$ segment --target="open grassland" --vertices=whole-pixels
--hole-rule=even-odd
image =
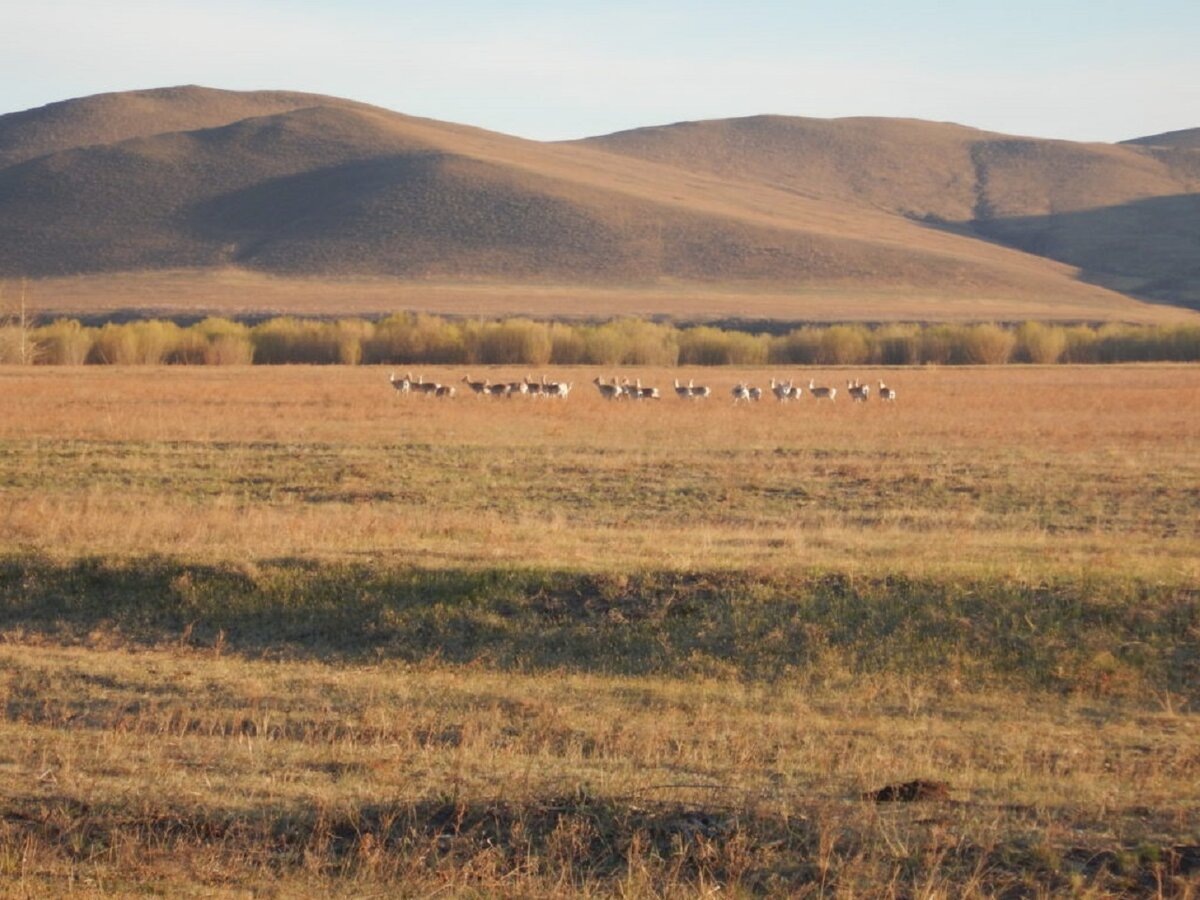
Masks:
[[[94,316],[122,312],[145,316],[285,314],[316,316],[389,314],[400,308],[445,315],[476,317],[528,316],[565,320],[657,315],[683,321],[730,319],[824,322],[865,321],[1110,321],[1155,324],[1195,323],[1197,313],[1180,307],[1143,303],[1100,290],[1082,297],[1055,293],[973,292],[968,296],[958,289],[913,288],[900,285],[819,283],[784,288],[752,284],[646,284],[623,286],[592,286],[569,283],[481,281],[410,281],[381,277],[289,277],[232,269],[207,271],[175,270],[40,278],[29,283],[30,296],[44,315]]]
[[[596,369],[553,370],[577,384],[568,401],[400,398],[377,367],[0,368],[0,878],[17,894],[158,892],[208,895],[254,884],[266,895],[430,894],[691,896],[697,893],[921,896],[1157,893],[1195,897],[1200,871],[1200,459],[1200,370],[1185,365],[891,370],[632,370],[621,373],[664,388],[662,401],[605,403],[590,384]],[[732,405],[727,389],[743,377],[764,386],[771,374],[835,385],[885,378],[898,402]],[[949,801],[884,805],[862,800],[864,791],[915,777],[948,782]],[[714,386],[709,401],[679,401],[669,386],[676,375]],[[526,371],[479,369],[472,377],[518,378]],[[456,383],[463,369],[428,370],[422,375]]]
[[[254,882],[260,895],[621,895],[625,896],[766,895],[1033,896],[1050,893],[1190,895],[1200,861],[1193,844],[1200,825],[1200,737],[1193,717],[1088,698],[1029,699],[871,677],[826,689],[800,685],[586,675],[522,676],[441,665],[338,667],[312,662],[250,662],[184,644],[171,650],[69,649],[12,643],[0,647],[0,685],[7,715],[0,725],[0,873],[28,894],[130,892],[148,885],[173,896],[213,894]],[[949,803],[875,805],[860,794],[899,774],[936,774],[954,786]]]
[[[0,499],[6,522],[2,550],[59,556],[167,554],[200,562],[283,557],[369,559],[426,566],[547,566],[589,570],[830,567],[861,572],[1004,574],[1034,578],[1102,572],[1178,580],[1196,578],[1200,468],[1194,449],[1200,436],[1200,369],[1166,366],[1105,368],[919,369],[882,373],[900,396],[896,404],[800,401],[733,407],[728,388],[743,376],[766,386],[767,371],[637,370],[626,373],[664,389],[662,401],[605,403],[590,383],[596,370],[554,370],[577,384],[568,401],[403,398],[393,393],[384,370],[365,368],[2,370],[0,401]],[[714,397],[694,404],[676,399],[670,384],[675,376],[713,385]],[[865,370],[802,373],[843,389],[849,374],[873,382],[881,373]],[[478,369],[471,377],[520,378],[526,372]],[[456,383],[462,369],[429,370],[421,375]]]

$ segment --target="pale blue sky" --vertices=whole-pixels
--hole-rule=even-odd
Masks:
[[[553,3],[542,0],[409,2],[285,0],[5,0],[0,22],[0,113],[91,93],[192,83],[232,89],[280,88],[313,91],[369,102],[402,112],[460,122],[537,139],[571,138],[672,121],[769,113],[826,117],[861,115],[904,116],[956,122],[1003,132],[1080,140],[1115,140],[1200,125],[1200,2],[1196,0],[1010,0],[1006,2],[888,2],[884,0],[695,2],[664,0]]]

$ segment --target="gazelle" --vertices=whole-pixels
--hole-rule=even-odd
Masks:
[[[743,383],[739,383],[731,389],[734,405],[743,400],[749,402],[751,396],[749,387]]]
[[[464,375],[462,382],[466,384],[472,392],[478,396],[486,394],[488,391],[489,382],[487,380],[481,381],[474,381],[470,380],[469,375]]]
[[[436,382],[424,382],[422,376],[418,375],[416,380],[412,382],[412,389],[427,396],[434,395],[442,385]],[[405,376],[407,377],[411,379],[411,376]]]
[[[412,385],[411,379],[407,376],[397,379],[395,372],[392,372],[388,378],[393,388],[400,394],[406,395],[410,393]]]
[[[500,382],[502,383],[488,384],[487,389],[489,394],[494,397],[504,397],[508,395],[509,391],[509,384]]]
[[[678,397],[682,399],[691,399],[692,395],[690,386],[680,384],[677,377],[674,381],[674,389]]]
[[[456,388],[452,385],[438,385],[434,393],[434,396],[446,398],[454,398],[456,394]]]
[[[689,378],[688,388],[690,396],[694,399],[705,399],[709,397],[711,393],[710,387],[706,385],[698,386],[694,385],[694,381]]]
[[[748,390],[748,396],[751,401],[757,402],[761,400],[763,392],[761,388],[757,387],[750,387]]]
[[[619,385],[606,383],[603,379],[598,376],[592,380],[597,387],[602,398],[608,400],[616,400],[622,395],[622,389]]]
[[[546,386],[545,377],[543,374],[541,382],[534,381],[527,375],[525,379],[526,390],[529,395],[535,397],[540,397],[546,395]]]
[[[542,386],[543,394],[548,397],[555,397],[566,400],[573,386],[572,382],[549,382]]]
[[[643,387],[639,378],[630,386],[627,381],[624,388],[628,396],[635,400],[654,399],[660,399],[660,394],[658,388],[647,386]]]
[[[814,380],[810,379],[808,389],[811,395],[816,399],[829,399],[831,402],[835,400],[837,392],[836,388],[824,386],[816,386]]]
[[[515,394],[524,395],[528,394],[528,386],[524,381],[508,382],[508,389],[507,396],[511,397]]]
[[[782,402],[786,402],[792,398],[792,386],[790,382],[778,382],[772,377],[770,381],[770,388],[776,399]]]
[[[890,388],[881,380],[879,382],[879,395],[881,400],[890,402],[896,400],[896,393],[894,389]]]
[[[848,394],[853,401],[860,402],[866,402],[869,398],[870,388],[866,385],[862,385],[856,380],[852,382],[848,380],[847,385]]]

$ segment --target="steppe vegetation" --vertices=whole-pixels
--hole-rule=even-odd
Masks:
[[[164,320],[145,320],[88,327],[75,320],[61,319],[36,327],[0,323],[0,362],[57,365],[102,364],[126,365],[359,364],[589,365],[658,366],[689,365],[965,365],[1200,361],[1200,324],[1068,326],[1029,321],[1013,328],[989,323],[920,325],[915,324],[803,326],[776,334],[710,326],[680,326],[637,319],[619,319],[590,325],[520,319],[455,319],[423,314],[397,314],[380,320],[275,318],[251,325],[213,316],[188,327]]]
[[[4,367],[0,378],[0,881],[15,894],[221,894],[253,886],[259,895],[574,895],[1195,896],[1200,872],[1200,516],[1200,369],[1179,365],[842,368],[785,365],[713,369],[675,359],[637,368],[490,366],[469,373],[502,381],[547,372],[577,384],[568,401],[403,398],[389,387],[387,366],[90,367]],[[728,386],[778,376],[829,383],[886,378],[897,402],[732,405]],[[864,792],[917,777],[948,783],[950,801],[873,804]],[[605,403],[588,382],[617,374],[664,387],[663,401]],[[713,385],[710,401],[678,401],[668,387],[676,377]],[[467,370],[428,364],[425,376],[456,384]]]

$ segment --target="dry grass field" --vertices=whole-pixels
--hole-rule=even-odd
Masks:
[[[568,402],[490,401],[462,394],[452,402],[394,395],[384,370],[368,367],[7,369],[0,394],[5,550],[63,555],[130,555],[149,550],[199,561],[278,557],[375,558],[426,566],[545,565],[594,570],[832,566],[861,572],[999,572],[1034,577],[1099,571],[1175,579],[1197,578],[1200,419],[1200,370],[1187,366],[815,371],[802,374],[842,388],[838,401],[733,406],[728,390],[742,376],[766,388],[771,371],[640,370],[620,373],[663,388],[662,401],[605,403],[591,383],[596,370],[557,371],[577,385]],[[882,374],[900,394],[896,404],[844,402],[847,376],[874,383]],[[698,404],[679,401],[670,387],[675,376],[713,385],[714,397]],[[456,384],[463,369],[429,369],[423,376]],[[471,376],[519,380],[526,371],[478,370]]]
[[[705,285],[693,283],[592,286],[568,282],[470,281],[414,281],[382,277],[288,277],[227,268],[210,271],[174,270],[41,278],[29,282],[29,293],[42,317],[123,315],[174,317],[212,314],[230,316],[298,314],[304,316],[385,315],[401,309],[464,317],[528,316],[557,320],[633,317],[662,317],[681,322],[733,319],[788,322],[993,321],[1127,322],[1149,324],[1196,323],[1196,311],[1175,306],[1143,303],[1101,290],[1018,292],[973,290],[967,295],[958,287],[932,288],[906,285],[823,282],[779,286],[748,284]],[[14,281],[4,291],[9,299],[21,289]]]
[[[576,384],[568,401],[401,398],[378,367],[0,368],[0,889],[14,895],[617,896],[1196,896],[1200,873],[1200,459],[1200,368],[1183,366],[929,368],[880,371],[555,370]],[[728,388],[742,377],[764,386],[773,374],[845,387],[847,378],[889,382],[898,401],[732,405]],[[872,803],[863,793],[912,778],[945,782],[949,797],[916,803]],[[662,387],[662,401],[605,403],[590,382],[603,373]],[[674,397],[673,377],[712,384],[714,397],[694,404]],[[466,373],[456,368],[421,373],[454,384]],[[479,370],[472,377],[520,378],[524,370]]]

